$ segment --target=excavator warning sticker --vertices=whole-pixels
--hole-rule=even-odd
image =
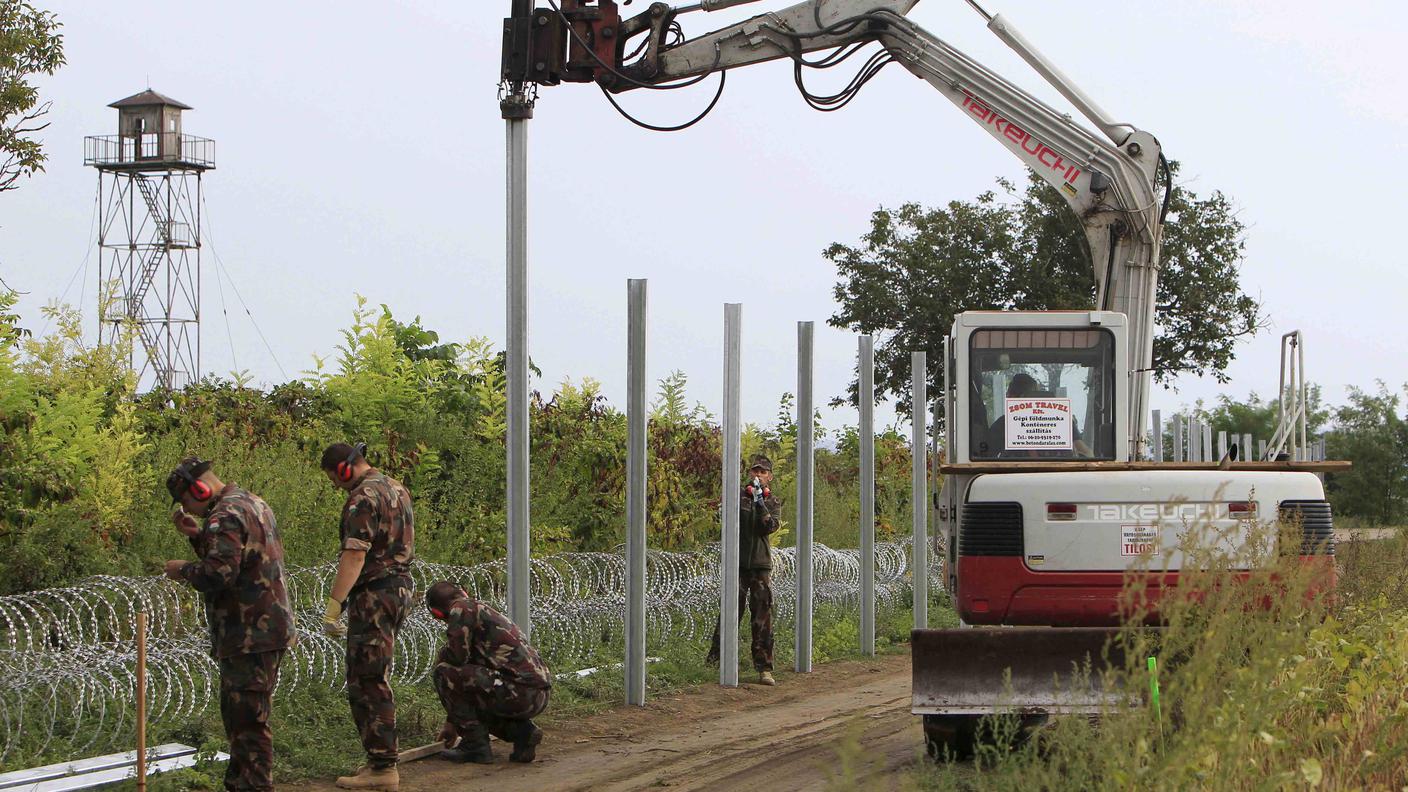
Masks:
[[[1073,450],[1073,428],[1070,398],[1009,399],[1005,403],[1005,450]]]
[[[1159,554],[1159,540],[1160,532],[1158,526],[1136,525],[1121,525],[1121,555],[1126,557],[1133,556],[1138,556],[1145,553],[1154,554]]]

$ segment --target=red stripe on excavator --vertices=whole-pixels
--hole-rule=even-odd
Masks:
[[[1130,605],[1123,601],[1126,572],[1036,572],[1028,568],[1021,557],[968,556],[958,558],[958,593],[956,599],[960,617],[968,624],[1052,626],[1116,626],[1122,623]],[[1310,593],[1333,592],[1337,580],[1332,558],[1321,556],[1300,556],[1301,563],[1318,569],[1319,583]],[[1163,595],[1164,589],[1178,585],[1179,573],[1149,574],[1144,596],[1148,603],[1156,604]],[[1146,621],[1156,623],[1159,615],[1152,609]],[[1242,581],[1248,578],[1248,572],[1238,576]]]

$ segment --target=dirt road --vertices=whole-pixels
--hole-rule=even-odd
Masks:
[[[508,746],[495,741],[496,764],[489,766],[453,764],[434,758],[403,765],[401,789],[405,792],[584,790],[607,792],[653,788],[688,790],[766,789],[770,792],[823,789],[842,774],[842,743],[859,740],[859,749],[844,750],[851,779],[862,778],[884,790],[898,782],[893,771],[916,762],[922,753],[920,719],[910,714],[910,660],[907,654],[874,659],[825,664],[809,675],[782,674],[776,689],[747,684],[731,690],[712,685],[650,700],[646,708],[622,707],[551,729],[535,763],[523,766],[507,762]],[[311,784],[304,788],[332,790],[332,784]]]

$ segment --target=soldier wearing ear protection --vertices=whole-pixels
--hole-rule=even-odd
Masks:
[[[339,788],[397,790],[399,782],[395,699],[388,680],[396,637],[411,607],[413,584],[408,572],[414,557],[414,518],[410,495],[404,485],[368,464],[364,444],[336,443],[324,450],[321,467],[334,485],[348,493],[341,520],[339,565],[324,615],[324,628],[330,634],[341,633],[340,615],[347,613],[346,678],[349,703],[368,760],[354,775],[337,778]]]
[[[174,501],[173,522],[189,539],[199,561],[170,560],[165,566],[166,576],[190,585],[202,594],[210,632],[211,652],[220,669],[220,709],[231,750],[224,783],[227,790],[272,790],[272,740],[268,723],[273,690],[284,651],[294,643],[293,617],[284,583],[283,551],[274,514],[263,500],[246,490],[221,482],[211,471],[212,463],[193,457],[184,458],[167,478],[166,486]]]
[[[510,761],[531,762],[544,735],[530,720],[545,710],[551,686],[551,674],[520,629],[501,613],[483,602],[470,597],[461,587],[446,580],[431,586],[425,600],[432,617],[447,624],[447,643],[438,654],[432,680],[448,715],[440,736],[448,748],[458,736],[459,747],[441,754],[458,761],[488,764],[493,761],[489,740],[490,733],[513,745]]]
[[[751,618],[751,655],[761,685],[772,686],[777,684],[772,674],[774,654],[774,640],[772,623],[771,550],[768,537],[781,526],[781,503],[770,490],[773,475],[771,459],[760,454],[752,458],[747,480],[741,488],[739,504],[739,595],[738,616],[742,620],[746,606]],[[709,663],[718,663],[720,650],[720,629],[717,623],[706,658]]]

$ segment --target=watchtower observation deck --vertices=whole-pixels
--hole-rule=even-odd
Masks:
[[[149,89],[107,105],[119,110],[119,131],[117,135],[87,136],[84,140],[84,164],[101,170],[137,172],[181,170],[203,171],[215,168],[215,140],[182,133],[182,110],[191,110],[190,106]]]

